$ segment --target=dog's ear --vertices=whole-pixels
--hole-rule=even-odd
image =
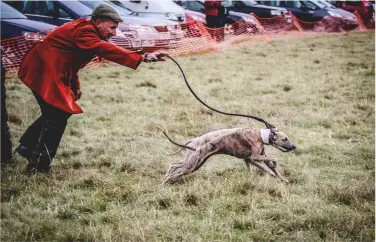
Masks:
[[[270,134],[270,138],[272,141],[276,141],[277,140],[277,136],[276,132],[279,131],[274,128],[273,128],[269,130],[271,131]]]
[[[276,128],[275,127],[271,128],[271,132],[276,133],[274,132],[278,132],[280,131]]]

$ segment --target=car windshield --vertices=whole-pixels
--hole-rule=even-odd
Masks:
[[[65,5],[68,9],[71,9],[79,15],[82,16],[91,16],[92,12],[92,9],[85,5],[76,1],[61,1],[61,3]]]
[[[115,9],[120,16],[125,16],[130,14],[133,13],[123,8],[121,8],[114,4],[110,2],[98,1],[79,1],[84,4],[90,8],[93,9],[102,4],[108,5]]]
[[[27,17],[12,7],[2,2],[1,3],[1,13],[0,18],[3,19],[27,19]]]
[[[325,4],[324,6],[323,4],[318,2],[319,1],[300,1],[302,5],[310,9],[321,9],[325,8]]]
[[[158,13],[176,12],[175,13],[181,12],[183,13],[182,9],[179,5],[172,1],[161,0],[141,1],[124,1],[120,0],[122,1],[112,1],[110,2],[115,2],[119,5],[125,6],[128,10],[129,9],[134,12],[139,12]]]
[[[330,3],[323,0],[316,0],[318,1],[314,1],[317,2],[319,4],[324,5],[324,7],[331,8],[335,8],[335,6]]]
[[[248,6],[256,5],[259,4],[255,1],[251,0],[250,0],[243,1],[244,4]]]

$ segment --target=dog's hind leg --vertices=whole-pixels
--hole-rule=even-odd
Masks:
[[[173,167],[173,169],[169,171],[165,178],[164,183],[173,181],[180,177],[188,174],[193,172],[197,170],[205,163],[208,158],[216,153],[216,151],[207,151],[209,147],[205,146],[202,146],[195,151],[197,152],[193,152],[182,162]]]

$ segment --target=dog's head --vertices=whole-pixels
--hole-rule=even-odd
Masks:
[[[270,130],[268,143],[283,152],[288,152],[296,149],[296,147],[289,139],[287,135],[275,128],[272,128],[268,130]]]

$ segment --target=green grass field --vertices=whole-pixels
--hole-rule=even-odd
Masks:
[[[178,149],[163,136],[162,131],[168,131],[173,138],[181,143],[189,139],[217,129],[250,126],[262,128],[263,124],[243,118],[224,116],[210,111],[200,104],[188,91],[177,66],[173,62],[143,63],[136,71],[114,64],[104,64],[97,68],[80,70],[83,95],[80,103],[86,113],[72,116],[53,165],[51,174],[28,177],[22,173],[27,161],[16,155],[11,166],[1,173],[1,241],[374,241],[375,187],[375,129],[374,117],[375,93],[375,32],[336,34],[301,39],[283,40],[237,48],[225,52],[177,58],[193,87],[200,97],[211,105],[224,111],[255,115],[262,117],[286,133],[298,148],[295,153],[283,153],[267,146],[266,154],[277,156],[280,171],[291,183],[286,185],[254,169],[250,174],[241,160],[227,156],[214,156],[198,171],[171,185],[160,185],[170,163],[182,158],[184,153],[168,155]],[[20,136],[39,114],[39,108],[30,91],[17,78],[7,78],[8,106],[13,143],[17,145]]]

